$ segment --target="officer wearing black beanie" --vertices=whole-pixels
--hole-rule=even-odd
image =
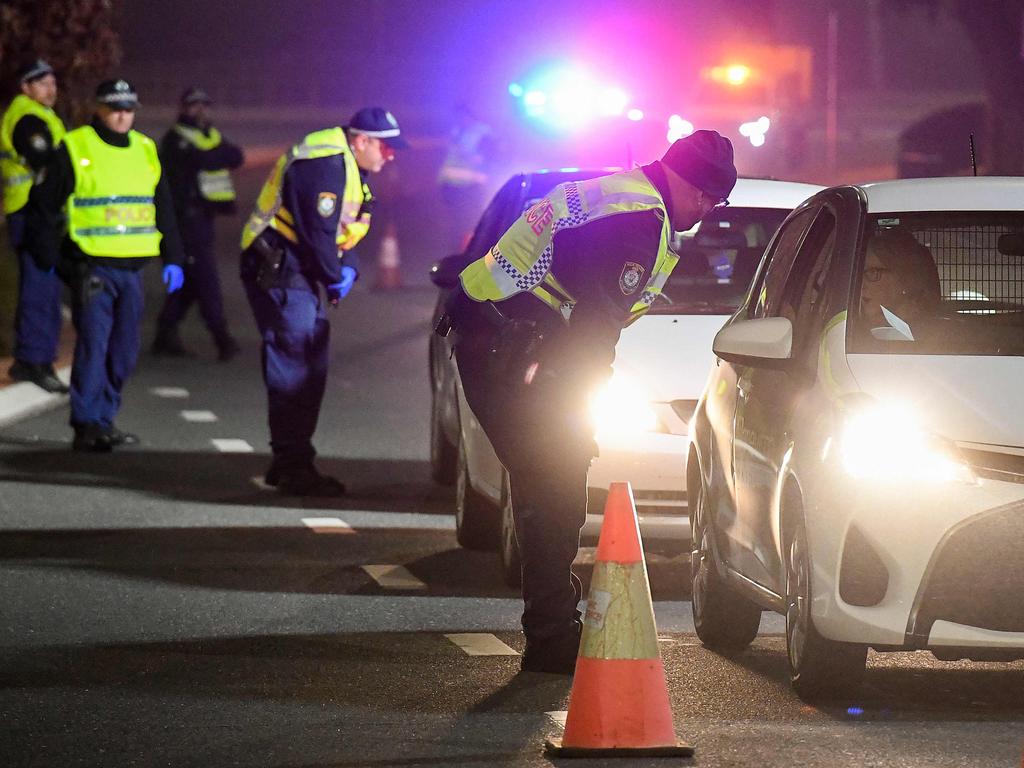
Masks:
[[[582,584],[571,571],[586,513],[587,470],[597,450],[588,411],[590,394],[611,376],[616,345],[622,329],[652,306],[679,258],[670,249],[673,231],[686,231],[717,207],[727,204],[737,176],[730,142],[715,131],[701,130],[674,143],[660,160],[630,171],[560,185],[521,216],[484,257],[466,267],[437,327],[439,333],[455,330],[454,350],[466,399],[509,475],[515,531],[521,556],[526,648],[522,661],[523,670],[570,674],[574,671],[581,627],[577,606]]]

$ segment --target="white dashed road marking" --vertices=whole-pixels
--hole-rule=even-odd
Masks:
[[[365,565],[361,567],[381,586],[388,589],[409,590],[426,589],[426,584],[417,578],[404,567],[396,565]]]
[[[177,399],[186,398],[190,395],[187,389],[178,387],[155,387],[150,389],[151,394],[158,397],[172,399]]]
[[[219,419],[212,411],[196,410],[182,410],[181,417],[187,421],[197,423],[210,423],[215,422]]]
[[[302,522],[314,532],[320,534],[351,534],[356,533],[349,524],[339,518],[303,518]]]
[[[219,451],[229,453],[250,453],[254,452],[254,448],[246,441],[242,439],[226,438],[220,439],[212,439],[211,442]]]
[[[563,729],[565,726],[567,715],[567,711],[549,711],[544,714],[556,725]]]
[[[494,635],[489,633],[459,633],[455,634],[448,634],[444,636],[463,650],[467,655],[476,656],[511,655],[520,655],[517,651],[508,646]]]

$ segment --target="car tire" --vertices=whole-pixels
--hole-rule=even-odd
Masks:
[[[459,544],[466,549],[489,551],[496,550],[498,543],[498,510],[483,496],[473,489],[471,484],[464,441],[460,439],[457,452],[455,508],[456,538]]]
[[[430,448],[431,476],[434,481],[443,485],[451,485],[456,482],[458,445],[453,444],[445,434],[441,421],[436,392],[432,399],[430,422]]]
[[[811,567],[805,526],[801,516],[797,515],[790,525],[784,538],[784,550],[787,658],[789,665],[791,684],[798,695],[807,702],[834,699],[852,693],[859,687],[865,670],[867,646],[825,639],[816,631],[810,611],[811,601]]]
[[[508,484],[508,479],[506,474],[500,523],[500,545],[499,549],[502,580],[510,587],[517,588],[521,587],[522,579],[520,554],[515,532],[511,494]]]
[[[705,490],[702,479],[695,489],[696,495],[688,490],[688,495],[692,502],[691,513],[692,536],[691,569],[692,592],[691,605],[696,634],[703,644],[710,649],[718,652],[732,654],[743,650],[756,638],[761,618],[761,607],[733,590],[720,575],[711,544],[713,529],[707,515]]]

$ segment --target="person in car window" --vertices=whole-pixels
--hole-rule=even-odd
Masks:
[[[438,329],[455,328],[455,354],[466,398],[509,475],[516,538],[521,552],[525,645],[522,670],[566,674],[574,672],[581,628],[577,604],[581,596],[581,582],[571,571],[586,513],[587,470],[598,449],[588,411],[590,394],[609,377],[621,328],[650,309],[679,259],[669,248],[673,231],[686,231],[719,206],[725,206],[736,181],[732,144],[715,131],[701,130],[675,142],[660,160],[630,171],[560,185],[525,212],[484,256],[465,267]]]
[[[894,326],[891,317],[887,317],[883,308],[912,327],[915,320],[934,314],[941,299],[941,290],[935,262],[928,248],[920,244],[910,231],[900,228],[881,230],[869,240],[866,249],[862,280],[860,308],[861,325],[868,330]]]

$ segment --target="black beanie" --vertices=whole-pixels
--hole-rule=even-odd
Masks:
[[[662,159],[662,163],[697,188],[718,199],[726,199],[731,192],[736,182],[737,174],[733,158],[733,148],[730,141],[714,130],[698,130],[690,135],[675,141],[666,152]]]

